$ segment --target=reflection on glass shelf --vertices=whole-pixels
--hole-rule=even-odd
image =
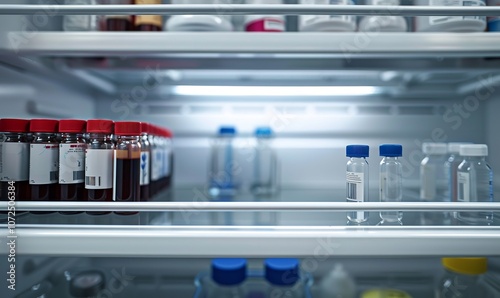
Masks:
[[[191,225],[213,225],[222,226],[226,225],[257,226],[351,226],[356,224],[348,223],[346,212],[318,211],[296,212],[273,212],[269,211],[253,212],[209,212],[199,211],[155,212],[143,212],[133,215],[119,215],[112,213],[101,215],[91,215],[84,213],[69,215],[61,214],[56,212],[48,214],[33,214],[28,212],[18,213],[16,224],[71,224],[94,225],[150,225],[161,226],[178,225],[182,226]],[[272,197],[256,197],[249,193],[243,193],[236,196],[215,199],[203,195],[202,188],[194,188],[175,189],[170,192],[162,192],[152,200],[156,202],[166,201],[193,202],[201,204],[209,201],[226,202],[344,202],[345,193],[344,189],[284,189]],[[404,212],[402,222],[382,222],[378,212],[369,212],[368,221],[358,226],[392,226],[396,225],[411,226],[424,226],[463,225],[454,219],[453,212],[444,212]],[[407,189],[403,198],[405,202],[419,202],[419,195],[417,190]],[[371,190],[370,196],[372,202],[379,200],[377,190]],[[6,223],[7,219],[0,214],[0,223]],[[497,217],[494,225],[500,225]]]

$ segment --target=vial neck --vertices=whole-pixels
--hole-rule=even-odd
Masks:
[[[27,142],[27,135],[24,133],[0,133],[0,142]]]
[[[465,157],[465,160],[469,162],[485,162],[486,158],[485,156],[468,156],[470,157]]]
[[[453,275],[453,282],[456,284],[465,285],[469,285],[477,283],[478,279],[479,279],[480,275],[475,275],[463,274],[454,272],[447,270],[449,273],[449,274]]]
[[[84,139],[84,134],[82,133],[61,133],[61,136],[62,142],[76,142]]]
[[[104,142],[111,141],[112,139],[112,135],[110,134],[92,133],[90,133],[89,136],[89,141],[92,142],[96,142],[94,141],[100,142]]]
[[[55,141],[56,136],[55,133],[33,133],[33,141],[34,143],[38,142],[51,141]]]
[[[387,156],[383,158],[383,160],[388,161],[399,161],[399,157],[387,157]]]
[[[118,140],[119,142],[122,141],[135,142],[139,142],[140,138],[140,136],[118,136]]]

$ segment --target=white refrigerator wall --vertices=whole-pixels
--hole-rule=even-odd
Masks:
[[[133,103],[121,95],[114,99],[103,99],[98,101],[97,116],[118,120],[136,120],[147,121],[168,127],[175,133],[175,186],[204,185],[207,181],[211,142],[220,125],[235,125],[240,135],[236,142],[238,150],[238,163],[242,170],[239,178],[244,183],[243,188],[248,190],[253,168],[253,147],[255,143],[252,133],[257,126],[271,126],[276,132],[275,146],[280,160],[282,186],[290,188],[330,188],[343,187],[345,180],[345,146],[349,144],[370,144],[371,186],[376,188],[378,179],[378,146],[383,143],[400,143],[404,145],[404,168],[407,187],[418,187],[419,165],[422,158],[421,143],[428,141],[468,141],[478,143],[491,143],[493,154],[500,144],[489,135],[498,119],[491,119],[488,104],[499,106],[500,100],[491,98],[487,104],[482,102],[472,111],[455,109],[454,105],[461,104],[462,98],[406,99],[395,100],[381,97],[357,98],[288,98],[278,97],[228,100],[211,97],[173,97],[161,100],[153,98]],[[498,169],[500,165],[497,159],[492,159],[493,166]],[[468,113],[466,117],[459,113]]]

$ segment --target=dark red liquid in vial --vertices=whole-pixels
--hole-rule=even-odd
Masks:
[[[31,185],[31,200],[34,201],[54,201],[56,198],[57,188],[57,184],[47,184],[43,185]],[[37,212],[32,211],[31,213],[36,214],[49,214],[54,212],[48,211],[35,211]]]
[[[151,31],[155,32],[162,31],[162,28],[158,26],[155,25],[143,24],[141,25],[136,26],[136,31]]]
[[[85,195],[85,188],[83,183],[76,184],[59,184],[57,190],[58,198],[57,196],[58,201],[84,201]],[[62,211],[59,213],[67,215],[83,213],[84,212],[78,211]]]
[[[107,31],[132,31],[132,23],[129,19],[119,18],[107,18],[106,21],[106,25]]]
[[[88,201],[97,202],[109,202],[113,201],[113,189],[87,189],[87,195]],[[87,214],[92,215],[102,215],[109,214],[112,212],[102,211],[87,211]]]
[[[140,158],[134,159],[126,159],[116,158],[116,201],[127,202],[136,202],[140,201]],[[139,212],[116,212],[116,214],[127,215],[136,214]]]
[[[141,186],[140,187],[140,191],[141,201],[149,201],[150,197],[150,190],[149,192],[150,185],[143,185]]]

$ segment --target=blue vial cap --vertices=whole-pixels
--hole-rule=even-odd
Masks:
[[[224,127],[220,127],[219,131],[219,135],[229,136],[233,136],[236,135],[236,128],[232,126],[222,126]]]
[[[387,157],[401,157],[403,152],[403,148],[402,145],[396,144],[384,144],[379,147],[380,156]]]
[[[295,284],[299,279],[299,263],[298,259],[288,258],[276,258],[272,259],[265,259],[265,277],[268,282],[275,285],[283,286],[287,286]]]
[[[247,263],[246,259],[234,258],[223,258],[219,259],[212,259],[212,279],[218,284],[228,286],[236,285],[242,283],[246,279]]]
[[[369,146],[367,145],[350,145],[346,146],[346,156],[349,157],[358,157],[362,158],[365,157],[369,157]]]
[[[257,137],[266,138],[270,138],[272,135],[272,131],[270,127],[260,127],[256,129],[255,134]]]

